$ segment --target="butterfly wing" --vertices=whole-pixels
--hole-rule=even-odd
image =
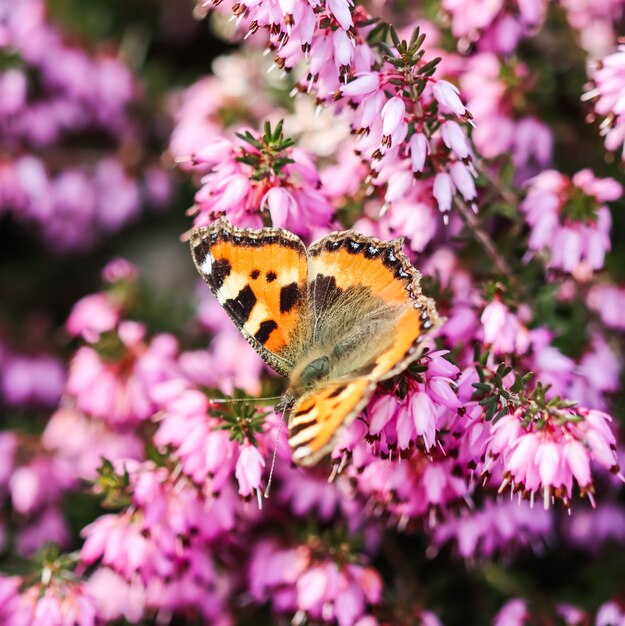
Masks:
[[[210,226],[197,228],[192,231],[190,243],[193,260],[198,271],[243,335],[267,363],[280,374],[288,376],[293,366],[293,344],[305,306],[307,271],[306,249],[298,237],[282,229],[266,228],[257,230],[236,228],[223,218]]]
[[[420,275],[403,252],[401,240],[382,241],[350,231],[329,234],[308,249],[309,297],[313,314],[313,342],[332,346],[335,365],[329,382],[304,394],[293,406],[289,421],[289,438],[295,462],[311,466],[331,450],[341,429],[352,422],[367,403],[378,382],[398,374],[420,355],[419,345],[425,332],[441,324],[432,300],[421,294]]]

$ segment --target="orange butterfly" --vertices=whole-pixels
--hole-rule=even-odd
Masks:
[[[289,440],[295,462],[302,465],[313,465],[331,450],[341,429],[351,423],[368,402],[378,382],[398,374],[419,356],[423,333],[440,323],[433,301],[421,294],[420,275],[402,251],[402,240],[384,241],[349,230],[331,233],[306,248],[299,238],[286,230],[276,228],[238,229],[222,218],[210,226],[195,228],[191,236],[191,251],[197,269],[246,339],[274,370],[290,379],[279,406],[290,409],[288,421]]]

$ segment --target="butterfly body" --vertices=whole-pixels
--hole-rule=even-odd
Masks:
[[[403,253],[400,240],[383,241],[351,231],[333,232],[306,248],[296,236],[282,229],[238,229],[222,218],[211,226],[194,229],[191,238],[191,250],[196,267],[243,335],[272,368],[289,379],[289,385],[280,403],[280,408],[289,409],[289,438],[295,462],[304,465],[314,464],[330,450],[340,429],[350,423],[367,403],[377,383],[399,373],[419,356],[419,344],[425,332],[440,323],[433,302],[421,294],[418,272]]]

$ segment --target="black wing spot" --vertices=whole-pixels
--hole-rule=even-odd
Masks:
[[[254,280],[255,280],[259,277],[260,273],[260,270],[256,269],[255,269],[250,272],[250,278]]]
[[[294,282],[281,288],[280,293],[280,313],[287,313],[299,304],[301,297],[301,292],[297,283]]]
[[[386,266],[389,267],[394,267],[398,260],[393,249],[389,248],[384,255],[383,261]]]
[[[277,275],[276,272],[272,271],[268,271],[266,275],[266,281],[269,283],[274,281],[277,279]]]
[[[231,314],[234,320],[242,326],[248,319],[256,303],[257,299],[253,291],[249,285],[248,285],[240,290],[236,297],[237,298],[225,300],[224,306]]]
[[[341,240],[328,240],[325,244],[325,246],[326,250],[331,251],[335,251],[341,248],[343,241]]]
[[[347,239],[347,252],[351,254],[355,254],[361,251],[364,246],[364,243],[349,239],[348,241]]]
[[[206,259],[210,254],[211,246],[208,240],[204,239],[198,245],[194,247],[193,251],[197,264],[201,267]]]
[[[220,289],[231,272],[232,268],[230,263],[226,258],[214,260],[209,278],[210,282],[216,290]]]
[[[366,246],[365,250],[364,255],[367,259],[371,259],[376,258],[378,257],[381,251],[380,247],[371,244],[367,246]]]
[[[260,325],[258,331],[254,334],[255,339],[259,341],[263,345],[267,342],[271,334],[274,330],[278,328],[278,324],[273,320],[264,320]]]

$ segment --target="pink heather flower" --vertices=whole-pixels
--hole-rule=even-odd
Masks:
[[[595,622],[595,626],[621,626],[625,625],[625,610],[614,601],[603,603],[598,609]]]
[[[625,310],[625,288],[616,285],[606,284],[597,284],[592,286],[588,293],[587,302],[589,308],[597,313],[602,321],[607,327],[625,331],[625,316],[623,313]]]
[[[8,404],[22,406],[54,406],[60,399],[66,375],[65,368],[59,359],[51,355],[28,356],[15,354],[5,356],[0,371],[0,395]]]
[[[99,561],[130,581],[138,572],[146,582],[151,578],[164,578],[177,576],[179,560],[187,558],[198,567],[209,567],[211,562],[201,555],[209,542],[219,537],[234,526],[234,512],[237,505],[236,494],[230,489],[224,489],[218,499],[202,493],[185,479],[175,481],[163,468],[157,468],[151,463],[132,463],[128,462],[119,467],[120,471],[128,471],[133,507],[118,514],[103,515],[81,531],[85,541],[81,550],[81,558],[86,565]],[[211,574],[207,570],[200,580],[207,581]],[[179,539],[183,537],[187,539],[184,546]]]
[[[380,74],[373,72],[366,72],[355,76],[354,80],[353,80],[340,88],[341,94],[345,97],[349,97],[370,95],[376,92],[381,86]]]
[[[530,616],[526,601],[521,599],[511,599],[500,609],[492,622],[493,626],[523,626],[528,623]]]
[[[156,384],[178,375],[179,371],[176,360],[177,344],[172,335],[160,334],[148,342],[144,338],[145,328],[139,323],[124,321],[117,326],[122,355],[111,361],[103,359],[94,348],[85,346],[78,349],[71,363],[66,390],[74,399],[79,410],[87,414],[115,424],[132,423],[148,419],[152,414],[155,406],[150,394]]]
[[[55,461],[69,476],[75,476],[93,481],[97,476],[97,468],[101,466],[103,457],[113,462],[119,459],[140,459],[143,455],[143,444],[135,434],[118,432],[112,429],[107,423],[88,418],[77,410],[68,407],[58,409],[50,418],[42,436],[42,442],[45,448],[54,455]],[[66,435],[72,433],[71,438]]]
[[[122,280],[136,281],[138,274],[136,267],[131,262],[126,259],[117,257],[110,260],[104,267],[101,274],[103,280],[108,283],[115,283]]]
[[[484,308],[480,320],[483,327],[485,344],[491,347],[494,353],[499,354],[506,353],[511,354],[517,352],[522,353],[526,351],[529,343],[527,330],[520,322],[517,316],[510,311],[506,305],[501,302],[500,298],[496,297]]]
[[[110,514],[101,517],[82,531],[86,539],[80,554],[85,565],[100,561],[123,580],[107,577],[103,580],[92,580],[90,586],[94,586],[100,603],[103,591],[99,586],[112,580],[114,588],[122,588],[119,600],[111,605],[107,602],[106,613],[116,617],[120,613],[126,616],[139,614],[139,608],[160,609],[167,613],[187,610],[198,611],[210,622],[223,614],[224,605],[222,595],[224,588],[211,559],[208,543],[233,528],[236,496],[231,490],[225,490],[216,501],[207,494],[203,494],[185,480],[174,479],[163,469],[156,468],[153,464],[133,465],[125,464],[131,480],[132,508],[117,515]],[[128,588],[123,591],[122,582],[126,582]]]
[[[97,608],[98,616],[107,621],[117,620],[122,617],[131,623],[140,622],[147,602],[145,588],[139,580],[134,579],[130,582],[125,581],[122,577],[109,568],[100,567],[91,575],[86,584]]]
[[[432,89],[434,97],[442,107],[457,115],[464,115],[466,110],[459,96],[459,91],[457,87],[445,80],[436,80],[433,85]]]
[[[369,438],[375,441],[374,446],[375,454],[390,455],[397,447],[402,452],[414,447],[419,439],[428,451],[436,442],[436,431],[440,425],[448,422],[461,404],[452,388],[453,382],[458,373],[458,368],[443,357],[448,351],[438,351],[427,354],[421,361],[425,368],[420,381],[410,377],[405,377],[406,395],[400,400],[395,395],[377,394],[367,408]]]
[[[457,155],[461,160],[469,156],[469,149],[466,136],[457,122],[446,120],[441,126],[441,135],[445,145]]]
[[[625,510],[616,504],[608,502],[604,502],[596,509],[575,510],[575,514],[564,520],[564,532],[568,541],[578,548],[593,553],[598,553],[608,542],[616,542],[625,545]]]
[[[451,177],[445,172],[440,172],[434,177],[433,194],[438,204],[439,211],[444,214],[450,211],[452,202],[454,188]]]
[[[0,619],[4,624],[38,626],[67,626],[76,624],[82,626],[98,626],[99,622],[94,599],[84,584],[56,578],[48,585],[36,584],[28,587],[20,594],[15,587],[23,583],[21,579],[2,576],[0,584],[4,586],[8,584],[14,587],[13,596],[10,601],[0,606]]]
[[[358,505],[353,499],[345,498],[345,484],[339,479],[329,482],[326,475],[318,475],[298,469],[293,469],[288,466],[291,457],[291,453],[285,435],[283,444],[279,447],[276,473],[280,478],[276,497],[283,503],[298,517],[305,517],[313,514],[325,521],[330,521],[339,511],[343,512],[353,526],[358,525],[361,521],[355,509]]]
[[[490,50],[504,54],[510,54],[514,51],[520,39],[529,35],[535,29],[539,27],[544,19],[547,3],[543,0],[518,1],[509,6],[501,2],[482,3],[474,1],[463,3],[456,0],[444,0],[443,7],[451,16],[451,25],[453,36],[466,41],[476,41],[479,49]]]
[[[8,485],[13,507],[19,513],[25,515],[33,514],[39,509],[57,502],[64,488],[69,487],[75,480],[74,476],[65,476],[61,468],[48,458],[42,456],[34,458],[30,463],[18,466],[13,472],[9,481]]]
[[[429,147],[427,139],[422,133],[414,133],[409,142],[412,170],[413,172],[418,173],[422,172],[424,168],[427,156],[429,152]]]
[[[340,26],[349,23],[341,17],[337,25],[328,3],[322,3],[313,11],[309,5],[296,2],[280,3],[270,11],[266,3],[251,4],[220,4],[233,11],[241,29],[250,35],[260,31],[265,33],[269,48],[276,51],[274,64],[287,72],[303,61],[308,67],[298,85],[299,91],[315,94],[317,103],[333,104],[349,122],[353,133],[357,136],[357,151],[375,173],[371,179],[372,186],[385,188],[392,175],[410,155],[409,133],[425,134],[432,150],[425,155],[426,162],[420,167],[418,151],[414,150],[415,169],[446,173],[446,168],[459,159],[470,159],[470,150],[465,134],[467,112],[460,98],[458,89],[447,81],[431,76],[424,83],[416,104],[403,98],[408,85],[397,84],[402,79],[394,65],[376,55],[366,41],[370,26],[369,18],[362,7],[355,8],[346,2],[352,17],[349,32]],[[233,221],[252,225],[251,217],[258,208],[258,197],[246,203],[245,180],[240,180],[235,201],[221,202],[221,195],[225,193],[227,176],[234,168],[226,164],[222,154],[218,183],[200,192],[196,198],[197,207],[210,218],[226,212]],[[461,171],[457,170],[461,193],[467,198],[474,196],[467,181],[459,178]],[[311,220],[311,215],[299,215],[288,227],[296,232],[301,223]],[[448,177],[447,190],[441,195],[435,194],[440,203],[445,194],[451,198],[455,190]],[[441,123],[451,122],[449,128],[445,127],[445,142],[441,134]],[[302,208],[296,193],[289,189],[301,212]],[[444,199],[440,210],[446,211],[445,205],[451,206],[451,200]],[[414,73],[428,62],[420,59]],[[212,183],[212,174],[207,174],[204,183]],[[249,206],[248,210],[242,210],[237,204]],[[201,217],[197,223],[206,223],[206,217]],[[405,195],[396,201],[408,200]],[[473,169],[466,170],[473,176]]]
[[[158,446],[171,448],[179,459],[182,471],[197,484],[203,485],[214,494],[218,494],[233,477],[237,479],[239,495],[247,498],[255,492],[259,492],[270,439],[264,431],[255,434],[256,446],[249,441],[237,443],[224,428],[225,421],[216,413],[212,415],[213,406],[206,395],[193,387],[186,379],[175,379],[161,384],[155,391],[154,397],[160,405],[159,428],[154,437],[154,442]]]
[[[474,179],[467,166],[463,162],[455,161],[450,167],[450,173],[452,181],[455,187],[466,201],[471,202],[477,198],[477,193]]]
[[[417,451],[407,458],[400,461],[392,462],[388,459],[373,456],[369,444],[361,442],[363,438],[361,434],[358,438],[360,445],[352,443],[351,456],[352,461],[343,472],[355,483],[357,492],[378,505],[378,511],[388,514],[402,529],[412,520],[428,516],[430,525],[434,525],[440,513],[444,513],[454,504],[468,496],[469,490],[466,480],[453,472],[454,463],[432,448],[429,456]]]
[[[314,556],[308,546],[302,545],[289,548],[280,548],[277,543],[267,540],[257,545],[252,556],[249,585],[252,596],[258,601],[271,600],[275,611],[301,612],[312,620],[335,621],[340,626],[355,626],[366,614],[368,605],[375,605],[380,601],[382,588],[380,575],[372,567],[358,563],[340,564]]]
[[[28,524],[24,528],[20,528],[17,535],[16,548],[17,553],[23,556],[28,556],[33,557],[41,548],[47,544],[54,543],[65,548],[69,547],[70,543],[70,532],[67,522],[63,513],[56,504],[46,508],[30,519]]]
[[[608,151],[615,152],[621,149],[621,159],[625,161],[625,108],[622,95],[625,88],[625,45],[620,45],[618,51],[603,58],[598,65],[593,77],[593,87],[584,94],[584,99],[593,101],[596,113],[604,118],[601,128],[602,133],[605,137],[605,147]]]
[[[262,480],[262,475],[265,462],[257,448],[249,444],[241,446],[238,457],[235,469],[235,476],[239,485],[239,492],[241,496],[247,497],[256,492],[260,495],[260,488]]]
[[[513,547],[531,546],[552,531],[553,521],[551,514],[547,511],[533,510],[526,503],[518,504],[516,502],[487,500],[483,508],[476,511],[463,511],[461,515],[444,521],[435,528],[434,539],[436,544],[441,545],[453,539],[459,553],[464,559],[488,558],[503,550],[508,554]]]
[[[498,56],[491,52],[480,52],[467,59],[465,67],[460,77],[460,84],[467,101],[467,107],[475,119],[475,127],[472,138],[479,153],[484,157],[490,159],[510,154],[517,168],[516,179],[521,182],[536,173],[536,167],[541,169],[548,165],[551,160],[552,148],[552,137],[551,130],[536,118],[515,114],[514,99],[526,92],[526,84],[530,75],[526,66],[520,62],[510,66],[504,65]],[[513,71],[513,81],[503,78]]]
[[[288,223],[289,219],[293,220],[293,214],[297,215],[297,206],[294,197],[285,189],[277,187],[272,187],[261,200],[261,209],[267,208],[271,217],[273,226],[282,228]]]
[[[294,148],[286,148],[280,155],[293,161],[270,171],[258,181],[253,178],[254,170],[253,166],[238,159],[258,156],[259,152],[257,148],[239,138],[236,142],[217,137],[211,141],[220,145],[219,151],[210,154],[210,161],[207,150],[192,156],[193,163],[211,169],[201,179],[202,186],[196,194],[194,209],[196,213],[195,225],[204,225],[225,214],[234,224],[241,226],[260,227],[262,223],[259,211],[268,210],[276,226],[287,228],[300,236],[307,237],[328,227],[334,213],[333,209],[319,184],[319,176],[312,158],[304,151]],[[262,136],[254,132],[255,138],[260,141]]]
[[[587,0],[564,0],[562,4],[566,17],[571,27],[577,31],[577,37],[582,48],[588,52],[591,59],[597,59],[614,52],[614,43],[618,37],[618,21],[621,17],[623,8],[620,0],[609,0],[601,3],[597,3]]]
[[[99,339],[101,334],[113,330],[120,320],[120,313],[119,306],[114,302],[109,294],[103,293],[98,293],[83,297],[74,305],[66,323],[66,329],[71,335],[80,336],[89,343],[96,343]]]
[[[553,170],[546,170],[528,182],[528,194],[520,206],[532,230],[529,242],[530,249],[543,251],[549,256],[549,267],[557,268],[584,277],[587,273],[603,268],[605,254],[610,248],[611,219],[609,209],[602,203],[618,199],[622,193],[622,187],[613,179],[596,179],[589,170],[581,170],[570,180],[565,176]]]
[[[382,131],[384,137],[390,137],[394,132],[403,122],[405,111],[405,105],[402,98],[396,96],[389,99],[382,109],[381,114],[383,122],[383,127]]]

